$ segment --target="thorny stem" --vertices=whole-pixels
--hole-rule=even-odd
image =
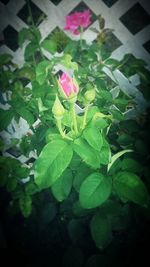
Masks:
[[[68,135],[67,137],[64,131],[63,131],[61,122],[61,118],[56,118],[57,126],[60,133],[63,139],[64,138],[70,140],[72,140],[72,137],[71,139]]]
[[[83,119],[82,129],[84,129],[86,125],[87,114],[88,112],[88,106],[89,108],[88,103],[85,107],[83,118]]]
[[[73,128],[75,132],[76,136],[78,133],[77,121],[75,107],[75,103],[71,103],[70,106],[72,119],[73,121]]]

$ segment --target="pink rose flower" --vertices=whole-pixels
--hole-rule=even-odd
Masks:
[[[58,84],[60,89],[64,96],[68,98],[69,96],[73,95],[77,95],[77,94],[79,90],[78,85],[75,79],[75,78],[70,77],[67,73],[63,73],[61,76],[60,78],[59,76]]]
[[[76,12],[70,15],[66,16],[66,23],[64,29],[65,30],[70,30],[73,34],[77,35],[80,34],[80,33],[79,29],[82,28],[84,29],[88,27],[90,23],[91,23],[90,18],[92,14],[91,14],[90,10],[87,10],[83,12]]]

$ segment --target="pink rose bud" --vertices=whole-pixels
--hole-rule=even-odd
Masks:
[[[90,18],[92,14],[91,14],[90,10],[87,10],[83,12],[76,12],[70,15],[66,16],[66,21],[65,25],[64,30],[70,30],[73,34],[77,35],[80,34],[80,30],[79,30],[80,28],[84,29],[88,27],[91,23]]]
[[[66,73],[63,73],[59,78],[58,83],[61,93],[64,97],[68,99],[68,98],[72,98],[75,97],[78,93],[79,89],[76,79],[71,77]]]

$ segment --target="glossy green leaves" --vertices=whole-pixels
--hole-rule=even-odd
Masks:
[[[36,160],[35,165],[35,182],[42,190],[42,188],[46,188],[50,186],[56,182],[56,181],[61,175],[65,169],[66,169],[70,162],[72,157],[72,149],[70,145],[66,142],[62,140],[54,140],[46,145],[41,152],[38,159]]]
[[[8,125],[10,124],[13,117],[14,116],[13,111],[12,109],[4,110],[0,109],[0,131],[1,131],[7,128]]]
[[[111,225],[107,217],[102,217],[98,214],[97,214],[92,218],[90,226],[91,232],[92,237],[96,245],[99,249],[103,249],[111,242],[112,238],[112,236]]]
[[[101,150],[103,144],[103,140],[102,135],[101,135],[99,130],[95,127],[88,127],[84,130],[83,135],[84,137],[89,144],[90,146],[99,151]]]
[[[74,150],[81,158],[85,163],[94,169],[100,168],[101,163],[102,164],[106,165],[110,162],[111,154],[110,148],[109,145],[106,140],[102,135],[98,128],[96,127],[87,127],[83,132],[83,133],[82,137],[79,138],[74,141]]]
[[[83,138],[79,138],[75,140],[74,145],[74,150],[81,158],[85,163],[95,169],[99,168],[100,166],[100,164],[99,153],[94,150]]]
[[[79,197],[80,202],[83,208],[90,209],[90,208],[94,208],[99,206],[107,200],[110,195],[111,191],[111,180],[100,173],[95,172],[90,175],[85,179],[80,188]]]
[[[19,200],[19,206],[22,213],[24,217],[27,217],[31,214],[32,210],[32,200],[31,196],[24,194],[22,194]]]
[[[36,79],[41,86],[45,81],[48,75],[49,69],[51,69],[52,65],[52,63],[47,60],[44,60],[38,64],[36,68]]]
[[[57,180],[52,186],[51,189],[54,196],[57,200],[61,202],[62,201],[67,198],[71,190],[72,186],[72,179],[73,179],[71,170],[68,169],[64,171],[64,172]]]
[[[116,191],[120,198],[124,198],[137,204],[142,205],[147,205],[149,197],[148,192],[145,185],[142,180],[138,176],[133,173],[129,172],[121,172],[115,177],[114,182],[114,187]]]

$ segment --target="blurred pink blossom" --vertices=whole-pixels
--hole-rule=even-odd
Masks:
[[[81,33],[80,32],[79,29],[82,28],[84,29],[88,27],[90,24],[91,23],[90,18],[92,14],[91,14],[90,10],[87,10],[83,12],[76,12],[70,15],[66,16],[66,23],[64,29],[65,30],[70,30],[73,34],[77,35]]]
[[[65,97],[69,97],[72,93],[76,95],[77,95],[79,88],[78,90],[78,86],[75,79],[71,77],[66,73],[63,73],[59,79],[58,83],[59,85],[59,87],[61,91],[64,95]]]

